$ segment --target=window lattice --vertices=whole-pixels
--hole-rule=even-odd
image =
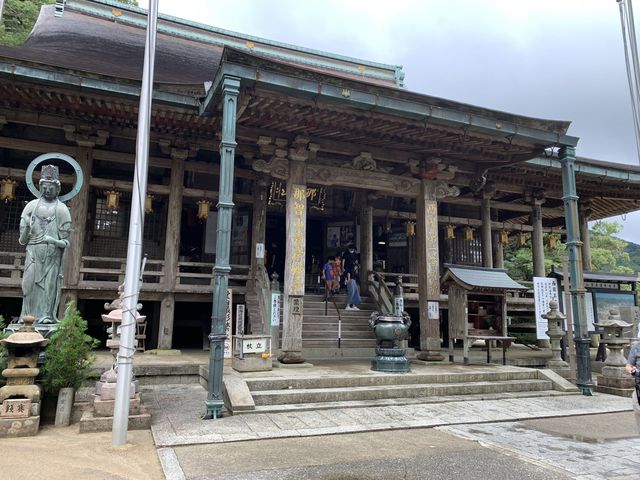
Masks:
[[[129,207],[121,201],[117,212],[112,210],[107,209],[106,199],[99,196],[96,200],[96,207],[94,225],[94,235],[98,236],[114,238],[123,238],[126,231],[125,225],[128,223]]]

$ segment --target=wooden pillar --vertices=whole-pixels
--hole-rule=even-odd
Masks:
[[[494,268],[500,269],[504,269],[504,251],[503,244],[498,241],[498,234],[496,231],[493,235],[493,264]]]
[[[260,259],[256,259],[256,245],[261,243],[264,247],[265,242],[266,232],[267,200],[267,189],[269,182],[264,178],[258,178],[254,185],[254,199],[252,215],[252,238],[250,256],[251,254],[251,281],[254,286],[259,264],[264,266],[264,257]]]
[[[532,247],[533,269],[534,276],[539,277],[545,277],[545,261],[542,218],[542,211],[541,206],[544,201],[542,198],[534,198],[532,202],[531,224],[533,228],[532,237]]]
[[[158,349],[171,349],[174,324],[175,304],[175,299],[174,295],[176,278],[178,273],[178,265],[182,208],[184,184],[184,165],[189,151],[180,149],[172,149],[171,154],[172,160],[171,167],[170,190],[167,215],[167,226],[165,236],[164,267],[164,287],[166,294],[161,303],[158,333]]]
[[[592,269],[592,265],[590,241],[589,229],[588,224],[591,213],[590,202],[589,200],[579,202],[580,233],[580,238],[582,242],[582,252],[583,266],[584,270],[589,271]]]
[[[417,199],[416,226],[418,265],[420,335],[420,351],[417,355],[418,360],[444,360],[441,349],[439,314],[440,285],[438,237],[438,220],[437,199],[446,196],[455,196],[460,193],[456,187],[452,188],[441,182],[425,180],[421,180],[420,187],[420,193]]]
[[[373,206],[376,196],[372,194],[366,194],[360,214],[360,259],[361,263],[360,278],[361,288],[364,294],[369,291],[369,284],[370,276],[369,272],[373,271]]]
[[[481,202],[481,219],[482,223],[481,228],[482,258],[483,267],[493,268],[493,256],[491,226],[491,204],[490,202],[491,194],[483,194]]]
[[[307,145],[309,140],[299,136],[294,142],[294,147],[289,149],[289,169],[286,190],[286,253],[284,279],[282,347],[278,360],[282,363],[289,364],[302,363],[306,360],[302,357],[302,337],[303,303],[305,284],[306,230],[306,162],[308,155]]]

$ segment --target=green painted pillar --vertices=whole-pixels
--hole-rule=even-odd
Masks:
[[[575,179],[575,147],[563,146],[559,152],[559,159],[562,166],[563,197],[567,238],[568,263],[571,299],[574,329],[574,339],[576,350],[576,384],[584,395],[592,395],[593,384],[591,373],[591,364],[589,352],[590,339],[587,328],[585,294],[582,259],[582,244],[579,233],[578,198]]]
[[[222,385],[224,354],[224,343],[226,339],[226,321],[228,278],[231,268],[229,263],[233,204],[233,190],[234,162],[236,143],[236,116],[240,82],[239,78],[225,76],[222,82],[222,135],[220,143],[220,163],[219,194],[217,224],[216,259],[214,270],[213,310],[212,315],[211,332],[209,336],[210,345],[208,383],[208,394],[205,403],[206,410],[205,419],[219,418],[224,404],[222,393]]]

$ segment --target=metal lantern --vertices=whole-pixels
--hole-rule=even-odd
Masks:
[[[106,209],[116,212],[118,209],[121,192],[114,190],[110,190],[105,192],[106,198]]]
[[[198,208],[197,217],[201,220],[207,220],[211,203],[211,202],[207,200],[200,200],[197,202]]]
[[[524,246],[526,244],[527,238],[526,240],[526,235],[524,232],[520,231],[521,232],[518,232],[517,240],[517,244],[520,246]]]
[[[509,233],[508,231],[503,229],[503,230],[500,231],[498,235],[498,242],[501,244],[505,244],[509,243]]]
[[[145,199],[145,207],[144,205],[145,214],[148,214],[153,213],[153,200],[154,196],[149,194],[148,193]]]
[[[9,201],[14,200],[15,196],[15,189],[17,182],[9,177],[8,177],[0,181],[0,200]]]
[[[465,240],[470,241],[472,241],[474,238],[474,229],[470,226],[466,226],[464,229],[464,236]]]
[[[415,222],[411,221],[408,221],[406,225],[406,232],[407,236],[411,237],[415,236],[416,232],[416,226]]]
[[[445,227],[445,237],[447,240],[451,240],[455,238],[455,226],[451,224],[447,224]]]

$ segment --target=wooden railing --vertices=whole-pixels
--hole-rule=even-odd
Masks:
[[[23,253],[4,252],[0,254],[0,285],[7,286],[20,286],[21,282],[24,260],[26,255]]]
[[[393,312],[394,307],[393,304],[393,295],[385,281],[385,274],[381,272],[377,272],[373,271],[370,276],[370,292],[382,314],[387,314]]]
[[[90,289],[115,289],[124,282],[126,263],[126,259],[122,258],[114,258],[83,256],[80,269],[79,288]],[[155,290],[160,290],[164,287],[163,283],[164,275],[164,262],[161,260],[146,260],[143,278],[142,290],[152,291]]]
[[[178,262],[178,273],[175,282],[175,291],[205,292],[209,292],[213,291],[214,274],[213,270],[214,266],[212,263],[196,262]],[[250,265],[231,265],[231,272],[229,276],[229,287],[237,291],[244,291],[246,288],[246,283],[249,278],[250,270]]]

